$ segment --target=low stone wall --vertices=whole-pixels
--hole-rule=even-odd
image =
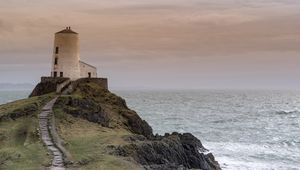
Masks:
[[[69,78],[65,78],[57,77],[56,78],[52,77],[41,77],[41,82],[36,86],[32,92],[29,97],[38,96],[49,93],[54,92],[65,94],[71,94],[76,87],[81,83],[87,83],[92,82],[97,84],[105,89],[109,90],[108,89],[108,82],[107,78],[81,78],[75,81],[71,81],[71,83]]]
[[[41,77],[41,83],[48,82],[50,82],[58,84],[62,83],[67,80],[69,80],[69,78],[59,77]]]
[[[56,93],[58,94],[62,93],[64,89],[68,87],[71,82],[71,80],[69,79],[65,81],[64,82],[57,85]]]
[[[69,79],[70,78],[66,78],[56,77],[57,78],[51,77],[41,77],[41,82],[37,84],[37,85],[33,90],[29,97],[38,96],[49,93],[58,91],[57,90],[57,86],[62,83]]]
[[[92,82],[97,84],[105,89],[108,89],[108,82],[107,78],[82,78],[77,80],[73,82],[72,83],[73,89],[74,89],[79,85],[77,84],[86,83]]]

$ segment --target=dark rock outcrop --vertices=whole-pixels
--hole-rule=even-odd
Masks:
[[[139,117],[137,113],[131,110],[127,110],[125,111],[121,111],[120,114],[121,115],[126,119],[128,120],[125,122],[127,127],[130,127],[130,130],[135,133],[143,135],[149,138],[151,138],[153,135],[151,126],[144,120],[143,120]]]
[[[170,135],[168,133],[164,136],[157,136],[150,140],[146,140],[142,142],[136,142],[136,139],[131,139],[134,141],[128,145],[120,146],[116,147],[113,153],[120,156],[130,156],[134,158],[137,162],[141,164],[147,169],[191,169],[216,170],[220,169],[219,164],[215,161],[214,157],[211,153],[207,154],[202,153],[201,151],[207,151],[202,145],[200,141],[190,133],[178,134],[180,133],[174,133]]]
[[[87,85],[81,84],[78,91],[73,92],[78,94],[80,92],[80,96],[84,97],[78,97],[78,95],[72,95],[64,97],[59,98],[55,107],[62,108],[64,112],[73,115],[74,117],[78,117],[86,119],[91,122],[98,123],[105,127],[119,127],[127,129],[136,134],[140,134],[145,136],[149,138],[153,136],[152,129],[147,122],[141,119],[137,113],[129,109],[126,104],[125,100],[111,93],[107,90],[102,88],[97,89]]]
[[[58,78],[52,78],[48,80],[45,80],[46,77],[42,77],[42,81],[36,85],[36,86],[29,96],[30,97],[39,96],[50,93],[55,92],[56,92],[57,85],[64,82],[65,81],[69,79],[67,78],[62,78],[56,77]]]
[[[93,101],[89,99],[82,99],[74,98],[70,96],[71,97],[61,97],[59,98],[55,107],[63,108],[63,112],[70,114],[75,117],[78,117],[83,118],[91,122],[98,123],[105,127],[109,127],[109,117],[108,113],[104,111],[100,104],[98,104]]]
[[[54,82],[50,82],[44,83],[46,82],[40,82],[35,88],[29,96],[30,97],[38,96],[49,93],[57,91],[56,90],[57,84]]]

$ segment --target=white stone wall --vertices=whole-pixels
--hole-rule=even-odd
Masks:
[[[63,77],[67,77],[71,79],[71,80],[75,80],[81,77],[80,74],[80,70],[79,59],[80,61],[79,52],[79,39],[78,34],[72,33],[56,33],[55,36],[53,53],[52,68],[51,76],[53,77],[54,76],[54,72],[57,72],[57,77],[58,77],[62,76],[60,75],[61,71],[63,73]],[[56,47],[58,47],[58,54],[56,54]],[[57,64],[55,64],[55,58],[57,58]]]
[[[90,65],[81,61],[79,62],[80,66],[80,77],[85,78],[89,77],[89,73],[90,73],[90,77],[92,78],[96,78],[97,76],[97,71],[96,67]]]

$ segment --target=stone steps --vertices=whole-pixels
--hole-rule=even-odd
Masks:
[[[53,157],[52,161],[51,170],[64,170],[64,156],[62,152],[60,150],[54,143],[53,141],[54,141],[50,133],[50,129],[52,128],[51,121],[53,114],[52,108],[54,104],[57,99],[57,97],[55,98],[46,104],[39,115],[39,125],[40,135],[42,140],[46,146],[47,148],[51,153]]]

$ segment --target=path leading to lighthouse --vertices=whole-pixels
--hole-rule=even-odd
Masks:
[[[59,147],[54,141],[53,136],[53,131],[56,135],[56,129],[53,123],[53,112],[52,108],[58,97],[56,97],[49,102],[43,107],[42,111],[39,115],[39,123],[40,135],[43,141],[47,148],[51,153],[53,157],[52,164],[50,169],[53,170],[62,170],[66,169],[64,167],[63,157],[64,157],[63,153]]]

